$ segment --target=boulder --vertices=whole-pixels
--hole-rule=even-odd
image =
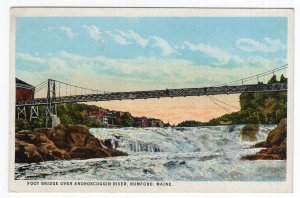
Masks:
[[[242,159],[249,160],[284,160],[286,159],[287,139],[287,121],[286,119],[282,119],[276,128],[270,132],[269,133],[267,137],[266,141],[260,142],[251,147],[256,148],[264,147],[267,148],[260,151],[253,155],[251,155],[243,156]]]
[[[100,158],[114,156],[123,156],[128,154],[123,152],[115,150],[104,145],[103,141],[99,140],[89,133],[89,129],[85,126],[75,125],[62,125],[62,124],[52,129],[38,129],[34,131],[24,131],[16,132],[15,137],[15,163],[27,163],[47,161],[60,160],[83,159],[96,158]]]
[[[24,132],[22,133],[16,133],[15,154],[15,162],[20,163],[27,163],[36,162],[47,161],[51,160],[66,159],[66,160],[71,159],[68,153],[65,151],[56,147],[53,141],[49,140],[45,134],[37,132]]]
[[[102,149],[95,149],[84,147],[78,147],[73,150],[72,150],[70,154],[73,159],[82,159],[99,158],[108,157],[110,156],[109,152],[106,151]]]
[[[255,124],[247,124],[249,125],[245,125],[241,130],[240,135],[242,140],[245,141],[253,141],[257,140],[257,136],[259,129],[259,125]]]

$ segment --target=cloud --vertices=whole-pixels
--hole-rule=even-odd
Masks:
[[[159,47],[161,50],[161,56],[168,56],[177,52],[165,39],[155,36],[150,36],[149,38],[145,38],[140,35],[132,30],[122,31],[118,29],[117,29],[113,31],[106,31],[106,34],[110,36],[113,40],[119,44],[124,46],[129,44],[136,43],[142,47],[144,48],[150,45],[149,44],[150,39],[155,43],[151,46]]]
[[[259,72],[246,64],[239,68],[233,68],[229,69],[217,67],[211,67],[207,65],[201,65],[188,60],[178,59],[168,59],[157,57],[140,57],[129,59],[112,58],[101,56],[85,56],[71,53],[66,51],[63,51],[50,57],[46,56],[25,54],[18,54],[17,58],[22,61],[27,61],[33,65],[43,62],[48,66],[46,71],[29,70],[21,71],[16,69],[16,76],[25,81],[31,84],[36,85],[49,78],[76,85],[88,88],[106,91],[123,91],[146,90],[195,87],[211,86],[221,82],[234,80],[245,76],[235,74],[251,75],[255,72]],[[188,119],[210,119],[225,113],[217,107],[205,97],[198,98],[192,97],[173,99],[168,98],[157,100],[153,104],[153,100],[115,101],[96,103],[95,104],[106,108],[127,111],[129,111],[135,115],[155,117],[176,123]],[[63,84],[56,84],[57,96],[70,95],[70,89]],[[46,97],[46,87],[34,95],[36,97]],[[226,98],[220,100],[230,102],[234,105],[239,100],[237,96],[234,101],[231,97]],[[72,89],[72,94],[81,92],[80,88],[76,90]],[[256,58],[251,61],[262,61],[262,59]],[[259,66],[258,70],[263,70]],[[172,109],[175,111],[167,111]],[[166,112],[170,112],[169,116]]]
[[[87,26],[89,25],[87,25],[82,26],[86,29],[89,34],[91,38],[95,39],[97,41],[103,41],[103,39],[101,35],[101,31],[100,31],[99,27],[98,27],[94,25]]]
[[[137,42],[140,46],[145,47],[146,47],[146,46],[148,42],[148,41],[149,40],[145,39],[135,32],[131,30],[128,30],[129,36],[130,37]]]
[[[116,32],[120,33],[123,37],[125,37],[130,40],[138,44],[143,47],[146,47],[148,43],[148,39],[143,38],[142,36],[132,30],[128,30],[125,32],[120,30],[116,30]]]
[[[264,38],[262,42],[260,42],[256,40],[248,38],[241,38],[236,41],[236,47],[244,51],[252,52],[256,51],[265,52],[275,52],[286,49],[286,47],[285,45],[281,43],[280,39],[278,39]]]
[[[183,43],[183,48],[186,48],[192,51],[197,51],[203,53],[208,56],[215,59],[221,64],[227,64],[233,57],[224,51],[219,48],[210,46],[211,45],[197,44],[193,44],[187,41]],[[233,58],[236,59],[238,62],[238,57]]]
[[[126,45],[134,43],[136,43],[142,47],[145,48],[147,45],[149,40],[145,38],[144,38],[140,35],[132,30],[122,31],[118,29],[117,29],[113,31],[107,31],[106,33],[116,42],[121,45]]]
[[[109,31],[105,32],[116,42],[121,45],[126,45],[130,44],[128,42],[124,37],[119,34],[114,33]]]
[[[176,88],[197,87],[212,86],[225,83],[261,73],[281,65],[286,60],[276,59],[269,59],[257,56],[245,58],[239,67],[228,68],[220,67],[213,67],[208,65],[196,63],[189,60],[170,58],[167,59],[158,57],[138,57],[130,59],[112,58],[101,56],[86,56],[70,53],[65,51],[49,56],[45,56],[25,54],[18,53],[16,58],[18,59],[17,64],[34,65],[37,67],[44,67],[47,69],[41,70],[31,68],[18,70],[21,65],[17,65],[17,76],[24,80],[31,79],[37,84],[49,78],[52,78],[66,82],[89,88],[110,91],[121,91],[144,90],[157,89]],[[266,76],[267,80],[271,76]]]
[[[62,26],[59,28],[70,38],[74,38],[75,36],[75,35],[71,28],[70,27]]]
[[[158,47],[162,50],[161,53],[162,56],[168,56],[172,54],[176,53],[176,50],[165,40],[161,38],[156,36],[152,36],[151,38],[153,39],[155,43],[154,45]]]
[[[29,54],[23,53],[17,53],[16,55],[16,59],[19,59],[25,61],[33,62],[41,64],[44,64],[45,63],[45,59],[41,58],[37,56],[33,56]]]
[[[117,43],[124,46],[134,43],[138,44],[139,45],[144,48],[150,45],[149,44],[150,39],[155,43],[151,46],[159,47],[161,50],[161,56],[168,56],[177,52],[165,39],[155,36],[150,36],[149,38],[145,38],[143,37],[139,34],[132,30],[123,31],[118,29],[117,29],[113,31],[106,31],[107,36],[108,35]]]

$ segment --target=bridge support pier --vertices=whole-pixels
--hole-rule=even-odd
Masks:
[[[20,106],[22,107],[17,107],[17,116],[18,120],[23,114],[23,118],[26,119],[26,107],[24,106]]]
[[[57,111],[55,103],[52,107],[47,106],[46,111],[46,124],[45,122],[46,126],[44,127],[49,128],[53,128],[60,124],[60,121],[58,116],[57,115]]]
[[[17,108],[16,106],[17,115],[16,113],[16,117],[17,119],[24,118],[22,119],[27,119],[27,115],[26,106],[18,106]],[[39,117],[39,113],[38,106],[31,106],[30,109],[30,114],[29,119],[30,123],[33,119],[38,119]]]
[[[39,113],[38,106],[31,106],[30,115],[30,121],[32,121],[32,119],[38,119],[39,117]]]

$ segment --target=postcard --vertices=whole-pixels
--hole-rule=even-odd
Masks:
[[[11,9],[10,90],[10,159],[9,192],[179,192],[183,193],[192,192],[260,192],[285,193],[293,191],[293,32],[294,16],[293,9],[227,9],[183,8],[89,8],[17,7]]]

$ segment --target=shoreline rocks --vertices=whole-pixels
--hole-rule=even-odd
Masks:
[[[266,140],[262,142],[256,144],[251,148],[258,148],[265,147],[265,148],[253,155],[250,155],[244,156],[240,159],[247,160],[285,160],[287,155],[286,152],[287,142],[286,137],[287,139],[287,121],[286,119],[282,119],[276,128],[269,132],[269,133]]]
[[[38,129],[34,131],[24,131],[16,132],[15,137],[15,163],[30,163],[47,161],[62,160],[80,159],[101,158],[115,156],[127,156],[127,154],[123,152],[114,149],[103,141],[99,140],[89,133],[89,129],[85,126],[77,125],[64,125],[60,124],[60,125],[54,128],[50,129]]]

